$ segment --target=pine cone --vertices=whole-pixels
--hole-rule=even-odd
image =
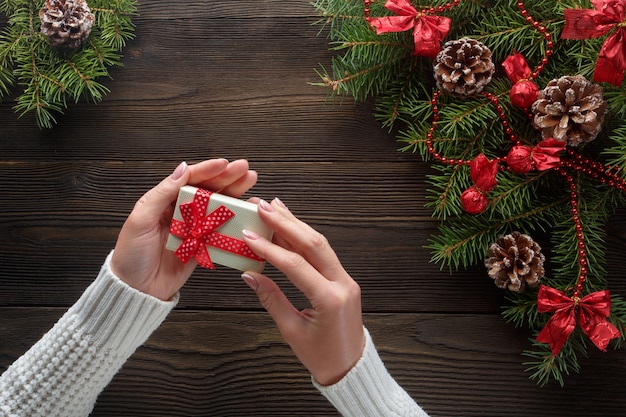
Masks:
[[[463,38],[445,43],[435,59],[434,74],[438,88],[442,88],[457,96],[470,96],[481,92],[490,81],[495,69],[491,56],[491,51],[482,42],[469,38]]]
[[[603,98],[603,88],[599,85],[590,83],[584,76],[566,76],[550,81],[544,89],[539,91],[538,98],[532,106],[533,118],[533,125],[540,130],[544,139],[551,137],[564,142],[569,146],[576,147],[595,139],[601,130],[607,106]]]
[[[538,286],[540,279],[544,277],[545,271],[543,265],[545,257],[541,252],[541,247],[529,236],[516,231],[510,234],[500,237],[497,242],[491,245],[488,250],[488,257],[484,262],[490,278],[494,279],[496,285],[500,288],[507,288],[512,291],[517,292],[523,292],[527,286],[532,288]]]
[[[45,4],[39,12],[39,16],[41,21],[41,32],[47,36],[52,46],[59,47],[77,48],[90,34],[95,19],[88,6],[85,0],[46,0]]]

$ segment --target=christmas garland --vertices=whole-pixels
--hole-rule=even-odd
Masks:
[[[136,2],[132,0],[90,0],[89,4],[84,0],[5,0],[0,2],[0,12],[6,15],[7,24],[0,32],[0,100],[11,93],[16,84],[20,87],[14,109],[20,116],[33,111],[39,128],[51,128],[56,122],[54,115],[66,109],[68,100],[76,102],[82,99],[98,103],[110,90],[98,80],[109,76],[108,67],[121,65],[121,51],[127,41],[134,36],[134,27],[130,18],[136,13]]]
[[[433,174],[429,176],[429,206],[442,224],[429,243],[433,261],[452,269],[484,264],[487,276],[507,292],[503,315],[507,321],[529,328],[533,335],[525,354],[529,376],[542,386],[554,379],[563,386],[566,374],[580,371],[579,357],[585,357],[589,348],[618,347],[626,335],[626,303],[620,295],[609,292],[605,271],[605,226],[609,216],[625,203],[626,135],[626,95],[622,86],[626,61],[626,0],[562,1],[547,0],[435,1],[427,5],[405,0],[318,0],[312,3],[329,29],[332,48],[338,53],[332,60],[332,71],[320,70],[321,83],[335,95],[351,95],[357,100],[376,99],[375,116],[384,127],[396,132],[404,152],[416,152],[432,164]],[[549,256],[541,250],[540,238],[550,247]]]

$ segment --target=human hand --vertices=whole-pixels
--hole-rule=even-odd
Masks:
[[[180,187],[187,184],[237,197],[243,194],[257,182],[257,172],[250,170],[247,160],[228,161],[224,159],[212,159],[188,166],[183,161],[172,174],[142,196],[137,202],[121,229],[110,264],[112,272],[130,286],[162,300],[170,300],[189,278],[197,263],[193,259],[184,264],[170,251],[164,247],[169,231],[169,227]]]
[[[310,307],[299,312],[287,298],[274,281],[262,274],[246,271],[241,277],[256,293],[261,303],[275,321],[283,337],[300,360],[321,385],[330,385],[339,381],[358,361],[362,355],[365,341],[362,320],[360,287],[343,268],[335,253],[324,236],[294,216],[280,200],[274,199],[271,204],[263,200],[258,203],[260,217],[274,232],[273,243],[249,231],[244,231],[244,239],[252,250],[282,271],[297,288],[301,290],[310,302]]]

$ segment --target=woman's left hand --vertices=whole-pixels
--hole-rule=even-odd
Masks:
[[[195,260],[183,263],[170,251],[165,248],[170,223],[180,187],[188,184],[229,195],[237,198],[247,191],[257,182],[257,172],[250,170],[247,160],[228,161],[224,159],[212,159],[188,166],[183,161],[172,174],[142,196],[137,202],[120,231],[111,262],[111,271],[131,287],[162,300],[170,300],[187,281],[197,264]]]

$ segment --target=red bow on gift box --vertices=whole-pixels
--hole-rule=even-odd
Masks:
[[[610,340],[621,336],[619,330],[606,319],[610,314],[611,301],[609,290],[598,291],[587,295],[581,299],[569,297],[564,293],[554,288],[541,285],[538,294],[538,312],[555,312],[538,335],[536,340],[550,345],[553,355],[557,355],[575,328],[577,321],[583,331],[600,350],[605,351]]]
[[[234,212],[222,204],[210,213],[206,214],[212,192],[198,188],[192,202],[180,204],[179,208],[183,221],[173,219],[170,228],[170,233],[184,240],[175,251],[175,255],[185,263],[194,256],[200,266],[211,269],[215,268],[208,251],[207,246],[212,247],[260,261],[264,260],[251,251],[244,241],[215,231],[234,216]]]
[[[556,168],[560,165],[560,158],[559,154],[565,149],[565,142],[557,140],[553,138],[547,138],[533,147],[522,145],[518,145],[511,148],[506,158],[507,165],[516,173],[524,174],[536,169],[540,171]]]
[[[451,20],[449,18],[440,16],[432,16],[418,11],[406,0],[387,0],[384,7],[398,15],[399,16],[388,16],[376,18],[367,18],[367,20],[376,30],[378,34],[393,32],[402,32],[414,28],[413,34],[415,46],[414,55],[434,58],[441,49],[441,42],[447,35],[450,29]]]
[[[592,0],[591,2],[595,9],[568,9],[564,10],[566,22],[561,38],[579,40],[600,37],[615,28],[614,32],[607,37],[600,51],[593,77],[596,82],[608,82],[617,86],[622,84],[626,67],[626,27],[622,24],[626,19],[626,0]]]
[[[480,214],[485,210],[488,204],[486,193],[492,190],[497,184],[496,175],[499,169],[497,160],[489,161],[482,153],[469,163],[471,175],[473,181],[475,185],[465,190],[461,196],[461,205],[464,210],[471,214]]]

